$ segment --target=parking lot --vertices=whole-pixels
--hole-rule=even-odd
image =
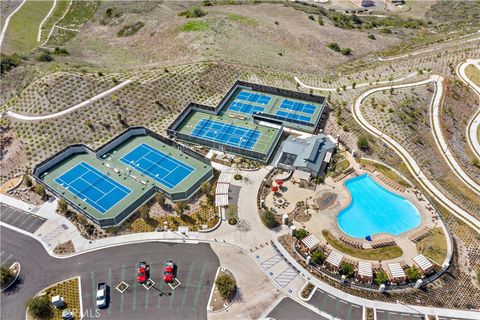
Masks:
[[[415,314],[411,313],[397,312],[382,310],[376,309],[377,320],[418,320],[425,319],[424,315],[422,314]]]
[[[327,293],[319,289],[317,290],[310,300],[309,303],[320,310],[337,318],[344,319],[362,319],[363,310],[362,306],[350,303]]]
[[[323,320],[327,319],[307,308],[298,303],[290,298],[283,298],[268,315],[267,317],[272,318],[278,320],[305,319],[312,320]]]
[[[157,245],[149,243],[142,249],[140,244],[135,246],[140,250],[131,253],[129,261],[125,259],[118,260],[109,253],[109,262],[99,262],[94,270],[83,272],[81,276],[82,280],[82,292],[85,318],[98,318],[95,313],[95,297],[98,282],[106,282],[109,287],[110,295],[110,303],[107,309],[100,310],[100,319],[131,319],[150,318],[187,319],[206,319],[206,307],[218,265],[218,260],[208,245]],[[163,262],[168,259],[173,259],[178,266],[177,278],[182,284],[174,290],[167,284],[163,283]],[[150,267],[150,277],[156,284],[148,290],[136,281],[138,261],[146,261]],[[122,281],[130,286],[122,293],[114,288]]]
[[[24,230],[28,232],[33,233],[45,222],[45,219],[34,214],[11,207],[0,202],[0,221]]]

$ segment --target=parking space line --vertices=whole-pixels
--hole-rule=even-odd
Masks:
[[[0,259],[1,257],[5,252],[5,250],[4,250],[0,252]]]
[[[33,217],[32,215],[28,215],[27,218],[22,221],[19,225],[19,227],[21,227],[29,220]]]
[[[144,308],[147,309],[148,309],[149,298],[150,294],[150,290],[145,290],[147,291],[146,293],[145,300],[145,304]]]
[[[92,297],[93,299],[93,306],[96,307],[96,289],[94,273],[95,272],[91,272],[92,289],[93,293]]]
[[[193,311],[195,311],[199,298],[199,294],[200,294],[203,287],[202,282],[204,276],[206,271],[206,264],[203,264],[198,283],[199,283],[195,292],[193,307]]]
[[[8,261],[12,258],[13,254],[11,254],[1,263],[2,265],[7,264],[7,260]]]
[[[169,309],[173,308],[172,307],[172,306],[174,299],[176,290],[172,290],[171,293],[171,295],[169,301]]]
[[[15,212],[13,211],[8,211],[7,213],[2,215],[3,220],[2,218],[2,220],[6,222],[7,223],[8,223],[7,219],[8,221],[13,215],[14,217]]]
[[[16,217],[9,223],[12,225],[16,226],[15,224],[18,219],[22,217],[23,214],[18,212],[17,213],[17,217]]]
[[[161,281],[160,284],[160,292],[157,297],[157,301],[156,306],[157,309],[160,309],[161,300],[163,296],[163,291],[164,281]],[[160,296],[160,293],[162,293],[162,296]]]
[[[39,219],[36,219],[26,228],[25,229],[30,232],[33,233],[44,223],[44,219],[43,221]],[[34,227],[37,223],[39,223],[38,220],[40,220],[40,224],[38,226],[38,227],[33,230],[31,230],[33,226]]]
[[[108,268],[108,284],[110,287],[110,289],[113,284],[112,283],[112,272],[111,268]],[[111,313],[111,308],[109,307],[107,311],[110,316]]]
[[[134,312],[136,309],[136,300],[137,286],[138,286],[136,282],[133,286],[132,309]],[[134,267],[134,281],[136,281],[137,272],[137,268],[135,265]]]
[[[120,312],[124,313],[123,312],[124,308],[124,295],[122,292],[120,295]],[[124,281],[125,277],[125,265],[122,265],[121,280],[122,281]]]
[[[191,264],[189,270],[187,277],[187,279],[185,283],[185,285],[190,286],[191,282],[190,282],[194,267],[194,264]],[[184,290],[184,294],[182,299],[181,308],[183,310],[185,304],[188,291],[189,290]]]

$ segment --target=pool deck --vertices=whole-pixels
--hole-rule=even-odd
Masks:
[[[322,230],[329,230],[337,239],[341,236],[348,236],[339,227],[337,221],[337,215],[350,204],[351,198],[349,190],[345,187],[344,183],[349,179],[359,175],[368,174],[379,184],[384,188],[394,193],[403,197],[412,203],[418,210],[421,216],[421,221],[419,226],[397,236],[389,234],[378,233],[372,236],[373,240],[388,238],[393,238],[396,243],[403,251],[403,256],[389,260],[382,260],[382,265],[386,268],[387,263],[397,262],[411,264],[413,263],[412,258],[418,255],[416,244],[409,239],[410,234],[425,227],[432,228],[442,228],[445,235],[447,234],[447,230],[441,219],[434,219],[436,214],[432,207],[423,195],[412,188],[407,189],[403,192],[395,190],[380,180],[377,172],[372,173],[361,169],[358,164],[352,158],[350,162],[355,169],[354,173],[335,183],[331,177],[326,178],[325,183],[316,186],[315,190],[300,187],[298,183],[292,183],[292,180],[286,181],[283,185],[288,191],[282,192],[284,198],[290,203],[283,209],[275,208],[273,200],[273,193],[269,193],[265,200],[265,205],[269,207],[274,207],[279,215],[293,211],[297,201],[307,201],[310,208],[315,204],[315,200],[327,193],[333,194],[337,195],[336,199],[326,208],[322,210],[309,209],[311,216],[310,220],[306,222],[302,222],[292,221],[297,228],[305,228],[323,243],[327,242],[322,234]],[[361,259],[342,253],[349,260],[357,261]],[[452,245],[448,237],[446,237],[448,246],[451,251]],[[363,241],[365,248],[368,248],[368,242],[363,239],[358,239]],[[377,263],[377,260],[369,260],[373,263]],[[436,262],[441,265],[443,261]]]

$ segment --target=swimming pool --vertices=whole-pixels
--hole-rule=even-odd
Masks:
[[[351,193],[351,202],[349,206],[340,212],[337,216],[337,221],[341,230],[351,237],[360,238],[364,238],[379,233],[386,233],[394,235],[398,235],[419,226],[421,219],[420,214],[415,206],[406,199],[387,190],[378,184],[367,174],[346,180],[345,185]]]

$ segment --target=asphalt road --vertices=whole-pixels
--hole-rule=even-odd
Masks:
[[[208,244],[199,244],[195,245],[181,244],[149,243],[126,245],[95,251],[66,259],[57,259],[50,256],[36,240],[5,228],[0,227],[0,251],[8,254],[22,265],[20,279],[16,285],[2,294],[0,301],[0,318],[4,320],[24,319],[25,313],[25,303],[27,299],[53,283],[75,276],[81,276],[84,318],[119,319],[143,319],[150,318],[187,319],[207,319],[206,307],[216,271],[219,265],[219,260]],[[174,259],[178,266],[177,278],[182,282],[180,287],[174,290],[162,283],[162,263],[168,259]],[[94,302],[96,283],[101,281],[109,284],[111,296],[109,308],[100,311],[100,316],[95,311]],[[140,261],[147,261],[151,267],[151,277],[156,283],[155,287],[147,291],[143,286],[136,284],[136,264]],[[130,288],[122,294],[114,288],[122,280],[129,284]]]
[[[294,319],[311,320],[323,320],[327,319],[314,312],[298,303],[290,298],[283,298],[277,305],[267,316],[276,320],[290,320]]]
[[[317,308],[337,318],[344,319],[362,319],[363,307],[359,305],[353,304],[338,298],[330,294],[319,289],[317,290],[308,303]]]

